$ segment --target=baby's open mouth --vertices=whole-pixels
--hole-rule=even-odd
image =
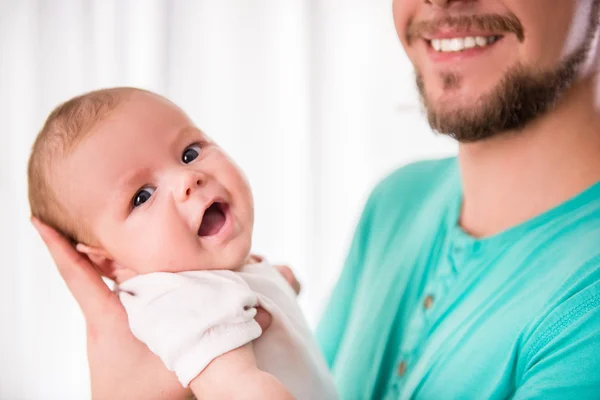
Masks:
[[[205,210],[200,226],[198,230],[198,236],[203,237],[212,236],[218,233],[222,228],[224,226],[227,219],[226,214],[226,209],[227,205],[223,203],[218,202],[214,202]]]

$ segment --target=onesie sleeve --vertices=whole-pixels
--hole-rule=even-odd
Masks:
[[[133,334],[161,359],[168,369],[174,372],[185,388],[213,360],[221,355],[244,345],[259,337],[263,331],[254,319],[258,302],[257,297],[243,280],[230,271],[192,271],[177,273],[153,273],[138,276],[123,283],[118,289],[119,297],[127,312],[130,328]]]

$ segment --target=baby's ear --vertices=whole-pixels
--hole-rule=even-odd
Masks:
[[[76,250],[81,253],[86,255],[101,275],[110,279],[115,280],[116,270],[118,267],[110,255],[104,250],[100,248],[89,246],[79,242],[76,246]]]

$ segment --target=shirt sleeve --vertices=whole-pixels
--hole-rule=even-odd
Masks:
[[[535,339],[532,346],[527,350],[526,365],[519,379],[513,400],[538,399],[550,400],[567,399],[600,399],[600,281],[596,284],[570,301],[570,306],[562,311],[560,317],[554,318],[551,322]]]
[[[254,320],[258,298],[243,280],[230,271],[192,271],[179,273],[153,273],[138,276],[122,284],[119,288],[119,296],[127,312],[132,333],[154,353],[159,356],[167,368],[175,373],[185,388],[213,360],[221,355],[244,345],[259,337],[262,332],[258,323]]]

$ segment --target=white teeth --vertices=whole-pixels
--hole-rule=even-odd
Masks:
[[[464,39],[464,46],[467,50],[468,49],[475,47],[477,44],[476,39],[473,37],[468,37]]]
[[[481,47],[485,46],[488,43],[487,38],[481,37],[476,37],[475,40],[477,45]]]
[[[449,52],[454,50],[452,48],[452,44],[451,40],[441,40],[440,43],[442,52]]]
[[[476,47],[484,47],[497,41],[497,36],[492,36],[486,37],[480,36],[475,37],[468,37],[444,39],[432,39],[430,42],[433,49],[438,52],[457,52]]]
[[[464,41],[460,39],[456,38],[451,40],[451,49],[454,51],[458,51],[464,48]]]

